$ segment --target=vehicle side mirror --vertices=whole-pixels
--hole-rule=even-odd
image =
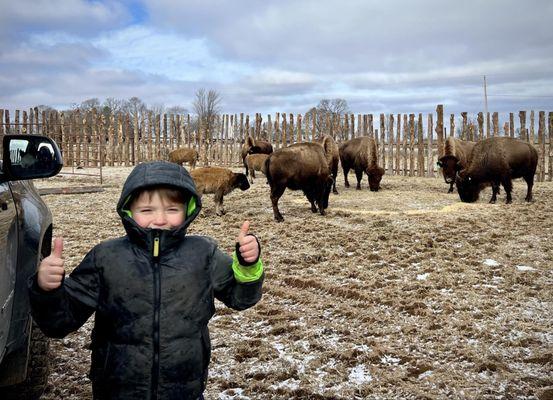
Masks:
[[[3,139],[3,150],[2,177],[6,180],[24,180],[50,177],[55,175],[60,171],[63,166],[63,160],[59,149],[55,142],[47,137],[39,135],[5,135]]]

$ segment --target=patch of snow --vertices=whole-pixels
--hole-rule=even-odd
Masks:
[[[250,400],[250,397],[242,395],[244,389],[240,388],[231,388],[233,389],[228,389],[219,394],[218,397],[219,400]]]
[[[392,356],[386,355],[384,355],[380,360],[382,364],[391,365],[398,365],[401,360],[398,358]]]
[[[491,266],[498,266],[501,264],[495,260],[491,259],[485,259],[483,262],[484,265]]]
[[[295,390],[299,389],[300,383],[300,381],[296,379],[291,378],[286,380],[270,386],[271,390],[276,390],[282,388],[293,390]]]
[[[423,379],[428,377],[432,375],[433,373],[434,372],[430,370],[428,371],[427,371],[418,375],[418,379]]]
[[[517,270],[522,271],[534,271],[535,269],[535,268],[528,266],[521,265],[517,265],[516,268]]]
[[[416,278],[418,280],[426,280],[429,275],[429,273],[424,273],[422,274],[418,274]]]
[[[365,365],[358,365],[351,369],[349,376],[349,381],[357,385],[372,381],[373,379],[369,372],[365,370]]]

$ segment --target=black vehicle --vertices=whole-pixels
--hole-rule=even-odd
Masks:
[[[50,211],[39,195],[30,179],[44,178],[56,175],[62,167],[62,158],[57,145],[49,138],[37,135],[5,135],[3,139],[3,158],[0,162],[0,352],[0,399],[38,399],[44,390],[48,375],[48,340],[34,324],[31,317],[27,286],[27,279],[35,273],[40,260],[51,253],[52,216]]]

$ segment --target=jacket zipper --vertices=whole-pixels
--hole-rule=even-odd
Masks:
[[[155,233],[152,252],[153,258],[153,273],[154,295],[154,310],[153,333],[153,361],[152,368],[151,391],[151,396],[153,400],[158,398],[159,364],[159,353],[160,343],[159,332],[160,328],[159,323],[161,286],[160,279],[159,250],[159,244],[160,242],[159,233]]]

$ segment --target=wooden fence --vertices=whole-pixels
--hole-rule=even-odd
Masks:
[[[7,133],[47,135],[57,142],[62,152],[66,166],[98,167],[103,166],[130,166],[145,161],[167,159],[169,151],[178,147],[192,147],[200,152],[202,165],[241,166],[240,150],[246,135],[271,142],[276,149],[297,142],[310,141],[324,133],[330,134],[339,142],[360,136],[371,136],[377,140],[379,151],[379,164],[386,169],[386,173],[413,176],[436,176],[436,161],[443,153],[443,144],[446,137],[454,134],[461,139],[476,140],[493,136],[505,136],[516,137],[533,143],[540,153],[536,181],[553,180],[553,112],[530,111],[528,122],[526,111],[520,111],[516,128],[514,113],[509,113],[509,119],[500,128],[498,113],[478,114],[472,118],[464,111],[458,119],[453,113],[449,117],[449,127],[445,126],[443,106],[438,105],[434,114],[379,114],[379,121],[374,121],[372,114],[322,115],[324,116],[279,113],[268,115],[265,121],[260,113],[253,118],[246,114],[218,115],[208,123],[190,115],[154,114],[135,116],[128,114],[100,114],[95,110],[88,112],[39,112],[37,108],[24,111],[15,110],[13,122],[8,109],[0,109],[0,137]]]

